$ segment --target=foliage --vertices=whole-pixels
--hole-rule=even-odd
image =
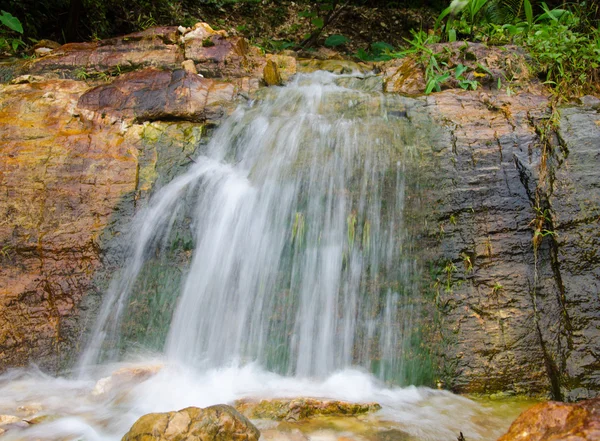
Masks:
[[[0,52],[9,51],[16,53],[20,46],[25,46],[25,43],[19,38],[10,35],[16,33],[23,34],[23,27],[19,19],[7,11],[1,10],[0,13],[0,23],[3,25],[0,29]],[[8,27],[8,31],[4,29]]]
[[[354,55],[363,61],[387,61],[391,59],[397,57],[392,52],[395,48],[387,43],[379,41],[371,44],[368,50],[362,49],[362,48]]]
[[[533,59],[533,68],[545,82],[561,95],[561,99],[594,91],[600,78],[600,31],[593,25],[594,21],[586,15],[586,11],[580,3],[551,9],[545,2],[536,2],[532,0],[454,0],[438,17],[435,28],[437,36],[451,42],[456,41],[459,37],[491,44],[514,44],[521,45],[528,49]],[[426,63],[427,90],[440,90],[442,84],[450,79],[449,72],[440,68],[439,63],[432,62],[431,54],[427,54],[430,62]],[[454,77],[462,88],[473,88],[477,85],[471,82],[456,71]],[[413,33],[413,40],[409,41],[409,46],[422,50],[422,38]],[[499,88],[502,82],[498,79]]]
[[[324,42],[325,46],[330,47],[335,47],[340,46],[348,42],[349,40],[348,38],[342,35],[338,34],[333,34],[328,37]]]

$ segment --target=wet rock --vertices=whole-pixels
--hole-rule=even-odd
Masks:
[[[231,440],[244,441],[258,441],[260,434],[259,430],[244,416],[237,412],[233,407],[224,405],[217,405],[202,409],[191,407],[175,412],[149,414],[142,416],[122,439],[122,441],[171,441],[189,439],[200,439],[204,441],[227,441]]]
[[[598,225],[600,201],[596,164],[600,156],[600,125],[597,112],[577,107],[562,109],[558,136],[552,151],[543,156],[536,131],[548,115],[547,100],[543,95],[526,93],[514,95],[448,91],[431,95],[427,100],[430,110],[439,115],[441,131],[431,153],[432,167],[420,174],[430,184],[424,186],[423,196],[434,208],[428,222],[429,262],[437,268],[430,285],[437,310],[444,320],[439,339],[439,369],[447,386],[453,391],[488,393],[503,391],[515,394],[537,394],[570,400],[590,398],[600,393],[599,363],[594,355],[600,347],[600,326],[596,296],[599,273],[596,252],[600,244]],[[538,248],[534,248],[532,222],[540,216],[544,216],[546,233]],[[535,210],[538,187],[541,193],[542,209]]]
[[[573,404],[554,402],[541,403],[522,413],[513,423],[506,434],[499,438],[498,441],[560,441],[564,440],[585,441],[600,440],[600,399],[594,399]]]
[[[274,86],[281,85],[282,81],[281,76],[279,72],[277,64],[272,60],[267,60],[266,64],[263,71],[263,78],[266,85],[270,86]]]
[[[114,372],[108,377],[104,377],[97,382],[92,392],[92,396],[103,396],[116,390],[121,391],[125,388],[138,384],[155,375],[162,369],[162,365],[157,365],[155,366],[129,367],[122,368]]]
[[[296,421],[316,416],[353,416],[377,411],[382,408],[378,403],[366,403],[362,404],[333,400],[327,400],[311,398],[296,398],[294,399],[273,399],[257,401],[247,400],[238,400],[235,404],[236,409],[249,418],[256,419],[265,419],[291,421]]]
[[[530,223],[535,216],[531,201],[538,176],[540,153],[536,148],[537,134],[528,119],[537,112],[543,114],[547,105],[546,97],[530,94],[490,96],[477,92],[446,91],[428,96],[427,103],[432,113],[437,114],[440,122],[438,137],[433,143],[429,165],[420,172],[424,183],[422,197],[433,207],[426,234],[429,242],[422,255],[436,270],[432,274],[431,289],[438,313],[443,317],[438,352],[441,373],[445,386],[456,392],[490,393],[501,390],[516,393],[547,393],[551,385],[544,359],[544,351],[533,319],[532,290],[535,264]],[[557,318],[551,304],[552,294],[543,296],[548,322]],[[544,326],[541,331],[549,330],[551,326]]]
[[[123,70],[144,66],[177,67],[183,60],[183,54],[178,45],[179,34],[176,27],[156,27],[120,37],[88,43],[68,43],[52,51],[52,53],[40,59],[33,61],[27,70],[31,73],[47,73],[51,71],[66,71],[85,70],[106,71],[118,69]]]
[[[110,109],[121,113],[118,117],[77,107],[81,97],[89,90],[89,85],[67,79],[0,86],[0,131],[3,135],[3,153],[0,157],[0,185],[5,196],[0,199],[0,279],[4,282],[0,286],[0,348],[1,370],[13,366],[26,366],[33,360],[46,370],[55,371],[65,366],[77,351],[73,348],[81,336],[81,323],[87,314],[93,314],[100,300],[97,294],[103,290],[94,279],[97,270],[107,265],[113,272],[118,265],[117,251],[111,249],[112,239],[124,233],[123,226],[144,203],[156,183],[163,184],[188,166],[204,130],[202,123],[184,121],[120,122],[128,110]],[[216,95],[230,99],[238,86],[223,86],[224,94],[215,86]]]
[[[406,95],[419,95],[425,92],[426,83],[422,69],[413,58],[408,57],[385,63],[382,67],[382,75],[384,83],[385,91],[389,93],[398,93]]]
[[[232,84],[204,78],[184,70],[167,71],[154,68],[149,68],[122,75],[110,84],[98,86],[82,95],[78,103],[77,109],[94,112],[87,116],[91,119],[106,119],[110,121],[126,120],[133,121],[180,120],[200,122],[219,119],[225,112],[223,105],[230,103],[235,96],[235,88]]]

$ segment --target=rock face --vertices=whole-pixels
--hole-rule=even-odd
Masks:
[[[189,156],[193,154],[204,132],[204,122],[213,123],[224,113],[226,105],[236,97],[237,86],[204,79],[181,70],[161,71],[152,68],[124,75],[112,83],[92,88],[83,81],[41,79],[37,82],[0,86],[0,130],[3,134],[3,154],[0,158],[0,184],[3,196],[0,200],[0,260],[0,278],[3,282],[0,288],[0,355],[3,367],[28,365],[31,359],[53,371],[68,362],[66,354],[78,352],[72,347],[80,339],[81,325],[77,322],[85,293],[94,294],[99,288],[93,282],[95,271],[111,261],[107,248],[111,238],[120,235],[118,219],[129,219],[154,187],[171,179],[191,163]]]
[[[590,441],[600,439],[600,399],[594,399],[572,404],[550,402],[539,404],[524,412],[515,420],[506,434],[497,441],[560,441],[565,440]]]
[[[244,64],[238,64],[232,80],[208,79],[180,68],[185,56],[181,31],[174,27],[152,29],[100,42],[71,44],[55,49],[50,55],[14,68],[23,74],[10,85],[0,85],[0,131],[3,135],[0,162],[0,279],[0,368],[28,365],[32,360],[45,369],[56,370],[69,364],[69,354],[77,354],[86,312],[95,309],[106,286],[96,276],[100,267],[110,272],[120,265],[113,244],[152,191],[185,170],[207,129],[237,104],[236,99],[257,89],[266,59],[256,56],[256,72]],[[232,50],[223,34],[214,33],[224,39],[218,41]]]
[[[509,392],[550,394],[557,399],[577,399],[596,396],[600,390],[598,357],[593,355],[600,347],[600,315],[598,311],[598,268],[596,252],[600,238],[598,230],[599,212],[598,172],[593,166],[600,154],[600,115],[589,108],[562,108],[557,134],[545,148],[539,135],[549,114],[546,100],[542,95],[523,93],[513,96],[450,91],[428,97],[429,108],[438,115],[444,130],[431,152],[432,163],[423,196],[434,208],[428,220],[429,260],[431,268],[430,298],[437,307],[434,327],[439,330],[438,368],[448,387],[459,392],[491,392],[501,390]]]
[[[127,434],[123,437],[121,441],[164,441],[189,440],[218,441],[258,441],[261,432],[245,417],[230,406],[222,405],[215,405],[204,409],[191,407],[175,412],[148,414],[143,416],[135,423]]]
[[[381,409],[380,405],[376,403],[367,403],[363,404],[332,400],[323,400],[311,398],[296,398],[292,399],[273,399],[257,401],[247,400],[237,400],[234,407],[241,413],[247,417],[253,419],[268,419],[273,420],[296,421],[316,416],[353,416],[376,411]]]

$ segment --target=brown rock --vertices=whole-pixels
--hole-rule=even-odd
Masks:
[[[296,74],[297,70],[297,62],[295,57],[289,55],[277,54],[269,54],[266,56],[267,60],[271,60],[277,68],[277,70],[282,82],[284,83],[288,82],[291,77]]]
[[[178,32],[177,27],[158,27],[120,37],[89,43],[72,43],[66,44],[55,50],[49,55],[33,62],[28,71],[34,73],[47,72],[51,70],[70,71],[81,69],[103,71],[118,69],[129,69],[133,67],[146,66],[150,65],[164,67],[178,67],[183,60],[183,54],[178,45]]]
[[[267,61],[263,71],[263,78],[265,83],[269,86],[273,86],[280,85],[282,82],[281,76],[278,69],[277,64],[273,60],[269,59]]]
[[[384,83],[385,91],[391,93],[398,93],[411,96],[423,94],[425,90],[426,84],[422,69],[413,58],[408,57],[401,59],[393,60],[384,64],[382,70],[382,75],[384,79]]]
[[[273,399],[257,401],[249,400],[239,400],[235,402],[236,409],[249,418],[254,419],[268,419],[275,420],[296,421],[316,416],[353,416],[376,411],[382,408],[378,403],[366,403],[362,404],[335,400],[327,400],[311,398],[296,398],[294,399]]]
[[[94,278],[104,263],[116,260],[106,247],[112,237],[122,233],[120,219],[125,225],[161,174],[180,172],[193,152],[204,129],[201,123],[171,120],[178,118],[202,119],[216,117],[221,113],[221,103],[231,99],[238,89],[254,87],[252,82],[246,81],[234,86],[178,71],[149,74],[156,82],[155,89],[142,79],[139,88],[122,80],[112,92],[122,101],[112,101],[83,82],[68,80],[55,80],[0,86],[0,132],[2,136],[2,153],[0,163],[0,269],[0,369],[16,366],[26,366],[33,360],[45,369],[54,371],[64,366],[74,352],[73,348],[81,334],[80,308],[84,299],[90,299],[87,308],[93,308],[99,297],[86,295],[97,291]],[[165,115],[167,121],[133,124],[133,119],[156,118]],[[89,96],[81,102],[89,107],[77,107],[86,92],[97,98],[94,107]],[[152,107],[152,93],[164,100]],[[127,91],[140,94],[141,99],[125,96]],[[112,124],[123,119],[124,123]]]
[[[198,23],[192,31],[185,34],[183,38],[185,50],[185,58],[193,60],[202,75],[209,77],[241,77],[255,75],[260,72],[260,67],[265,63],[257,48],[249,46],[248,41],[241,37],[228,37],[224,31],[215,31],[205,23]]]
[[[542,403],[535,406],[522,413],[513,423],[506,434],[499,438],[498,441],[591,441],[600,439],[600,397],[574,404],[555,402]]]
[[[182,68],[187,72],[194,74],[198,74],[198,73],[193,60],[184,60],[186,61],[182,62]]]
[[[78,108],[87,111],[92,111],[91,118],[112,120],[147,121],[166,119],[171,120],[204,121],[221,117],[224,113],[223,104],[231,101],[235,93],[234,85],[204,78],[183,70],[168,71],[150,68],[121,75],[111,84],[99,86],[87,92],[79,99]]]
[[[142,416],[122,439],[122,441],[166,441],[189,440],[216,441],[258,441],[260,434],[259,430],[244,416],[237,412],[233,407],[224,405],[215,405],[204,409],[191,407],[175,412],[149,414]]]

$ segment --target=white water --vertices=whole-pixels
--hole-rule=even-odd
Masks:
[[[415,153],[427,135],[418,132],[404,119],[388,114],[391,97],[344,88],[337,83],[345,78],[322,72],[300,77],[290,87],[270,89],[262,102],[238,109],[220,128],[190,170],[160,190],[133,223],[127,261],[112,282],[75,378],[52,378],[34,370],[9,372],[0,378],[0,413],[30,418],[46,414],[59,419],[5,432],[6,439],[118,441],[138,417],[146,413],[232,402],[239,398],[315,396],[362,402],[377,401],[384,408],[374,415],[360,418],[368,432],[314,427],[301,429],[311,441],[335,439],[341,435],[358,440],[376,439],[376,431],[396,428],[420,440],[454,440],[461,430],[468,440],[493,440],[508,426],[508,419],[467,399],[446,392],[414,387],[389,387],[390,382],[403,383],[421,374],[413,340],[418,313],[418,272],[405,219],[407,180]],[[130,348],[143,345],[143,335],[133,338],[122,330],[136,318],[132,308],[144,299],[135,293],[145,268],[158,256],[168,263],[175,227],[182,218],[188,219],[188,229],[194,244],[193,256],[184,271],[179,298],[168,329],[141,329],[164,336],[165,345],[160,356],[145,357],[141,365],[163,365],[158,374],[97,393],[96,383],[124,365],[116,360],[138,356]],[[147,315],[172,313],[148,310]]]
[[[161,412],[193,406],[203,407],[220,403],[230,403],[239,398],[258,398],[307,396],[332,398],[360,402],[379,402],[384,408],[375,414],[360,417],[354,425],[367,428],[365,433],[356,434],[343,424],[337,429],[330,419],[322,428],[298,426],[308,440],[337,440],[339,436],[360,441],[375,439],[377,431],[396,429],[411,435],[411,440],[432,441],[454,440],[461,430],[468,440],[495,440],[506,428],[519,409],[508,409],[513,403],[507,403],[504,408],[485,407],[470,400],[447,392],[415,387],[399,388],[384,387],[368,373],[349,369],[337,372],[321,380],[286,377],[268,372],[253,364],[242,366],[227,366],[217,369],[197,370],[184,365],[165,365],[159,373],[143,382],[133,381],[95,396],[93,392],[97,378],[106,377],[119,368],[135,366],[131,364],[110,364],[94,369],[93,379],[79,380],[49,377],[37,371],[8,373],[0,377],[0,414],[20,415],[26,420],[33,419],[18,407],[35,405],[40,410],[34,415],[49,415],[60,418],[54,421],[32,425],[25,430],[12,429],[6,432],[2,440],[57,440],[118,441],[139,417],[150,412]],[[266,432],[265,439],[287,440],[289,427],[278,432],[278,438]],[[165,359],[145,360],[144,365],[161,365]],[[257,422],[261,429],[267,429],[273,425]]]

